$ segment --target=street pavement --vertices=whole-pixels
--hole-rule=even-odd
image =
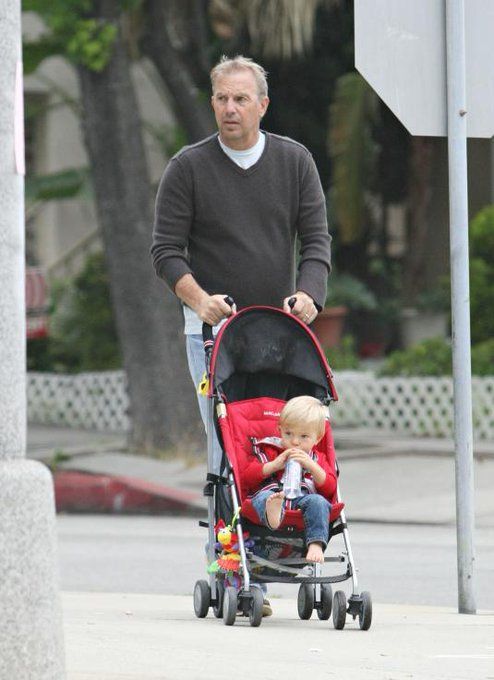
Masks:
[[[115,512],[159,512],[203,514],[206,504],[202,491],[206,473],[205,459],[194,459],[186,455],[182,458],[158,460],[126,453],[124,436],[31,425],[28,431],[28,456],[49,464],[56,460],[55,483],[58,511]],[[378,432],[344,429],[335,433],[335,441],[340,470],[340,495],[346,503],[347,518],[354,521],[432,524],[453,524],[456,516],[454,450],[452,441],[437,439],[416,439],[384,435]],[[494,442],[478,442],[474,448],[476,526],[494,526]]]
[[[202,621],[193,616],[190,596],[129,593],[63,592],[62,599],[64,614],[68,680],[184,680],[216,678],[225,673],[236,678],[310,675],[315,678],[336,678],[343,680],[470,680],[494,680],[494,612],[479,612],[476,616],[460,615],[453,609],[376,602],[371,631],[362,632],[350,621],[344,631],[335,631],[330,622],[298,620],[294,598],[284,597],[276,601],[275,616],[265,620],[259,629],[250,628],[247,622],[240,620],[230,629],[210,615]],[[342,431],[335,435],[340,467],[340,486],[349,521],[383,525],[454,526],[455,518],[454,458],[451,443],[434,440],[412,440],[366,431]],[[127,454],[123,437],[89,432],[30,427],[28,434],[28,456],[51,463],[57,460],[55,478],[63,480],[58,489],[64,489],[63,475],[76,475],[109,486],[118,479],[120,486],[104,509],[113,512],[161,512],[203,514],[205,505],[201,492],[206,471],[203,460],[192,465],[191,460],[153,460]],[[494,532],[494,443],[475,447],[476,524],[486,536]],[[159,507],[156,499],[171,499],[173,503]]]
[[[192,595],[195,581],[206,578],[205,544],[207,532],[194,517],[161,515],[83,514],[62,513],[57,516],[58,547],[61,588],[66,591],[79,591],[168,595]],[[456,543],[456,529],[454,525],[419,525],[349,522],[349,534],[357,572],[359,589],[371,592],[374,600],[379,603],[455,607],[457,602]],[[475,568],[474,573],[477,609],[494,610],[494,530],[477,528],[475,534]],[[297,597],[297,587],[292,584],[275,583],[268,587],[276,615],[276,599]],[[342,536],[336,536],[329,544],[328,556],[336,556],[345,549]],[[337,563],[325,567],[326,575],[338,573],[341,568]],[[351,582],[341,584],[348,596],[351,592]]]
[[[211,615],[204,619],[196,619],[191,612],[190,597],[155,595],[63,593],[68,680],[216,680],[223,677],[238,680],[277,678],[303,678],[347,680],[491,680],[494,676],[494,615],[481,613],[476,616],[461,616],[446,608],[375,604],[373,625],[369,631],[360,631],[357,623],[350,621],[342,632],[335,630],[330,622],[320,621],[316,616],[305,622],[297,617],[295,600],[285,599],[276,602],[276,615],[264,620],[260,628],[251,628],[245,619],[238,619],[234,626],[228,627]]]

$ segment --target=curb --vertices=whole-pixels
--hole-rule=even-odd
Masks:
[[[177,489],[130,477],[105,475],[74,471],[58,471],[53,474],[56,511],[61,512],[141,514],[174,514],[203,515],[206,508],[203,496],[197,492],[184,489]]]

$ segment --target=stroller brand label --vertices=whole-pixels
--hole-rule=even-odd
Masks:
[[[265,416],[273,416],[278,417],[280,416],[280,412],[268,411],[264,411],[263,414]]]

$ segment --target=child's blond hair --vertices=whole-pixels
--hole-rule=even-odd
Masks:
[[[279,423],[281,427],[305,425],[313,429],[319,440],[324,436],[327,414],[327,408],[321,404],[319,400],[310,396],[300,396],[291,399],[286,403],[280,414],[280,418]]]

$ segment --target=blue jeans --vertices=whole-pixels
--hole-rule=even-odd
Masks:
[[[208,428],[207,407],[208,398],[197,393],[197,388],[205,372],[205,356],[202,335],[186,335],[186,347],[189,369],[196,391],[200,413],[203,421],[206,432]],[[211,423],[213,430],[212,434],[213,440],[213,469],[209,471],[219,475],[222,456],[222,450],[217,437],[213,424]]]
[[[199,408],[206,432],[208,427],[207,408],[207,397],[197,394],[197,387],[203,376],[205,371],[205,356],[202,335],[190,334],[186,336],[186,347],[189,369],[196,391]],[[222,449],[217,437],[213,424],[211,423],[213,427],[213,470],[210,471],[219,475],[222,456]],[[251,586],[260,587],[265,596],[267,592],[266,584],[253,584]]]
[[[301,509],[303,515],[305,530],[305,539],[307,546],[311,543],[318,542],[322,544],[325,550],[329,539],[329,513],[331,509],[331,505],[329,501],[319,494],[306,494],[291,500],[291,509]],[[269,527],[266,516],[266,503],[269,497],[276,492],[276,488],[263,491],[259,491],[252,499],[252,504],[260,520],[264,525]]]

